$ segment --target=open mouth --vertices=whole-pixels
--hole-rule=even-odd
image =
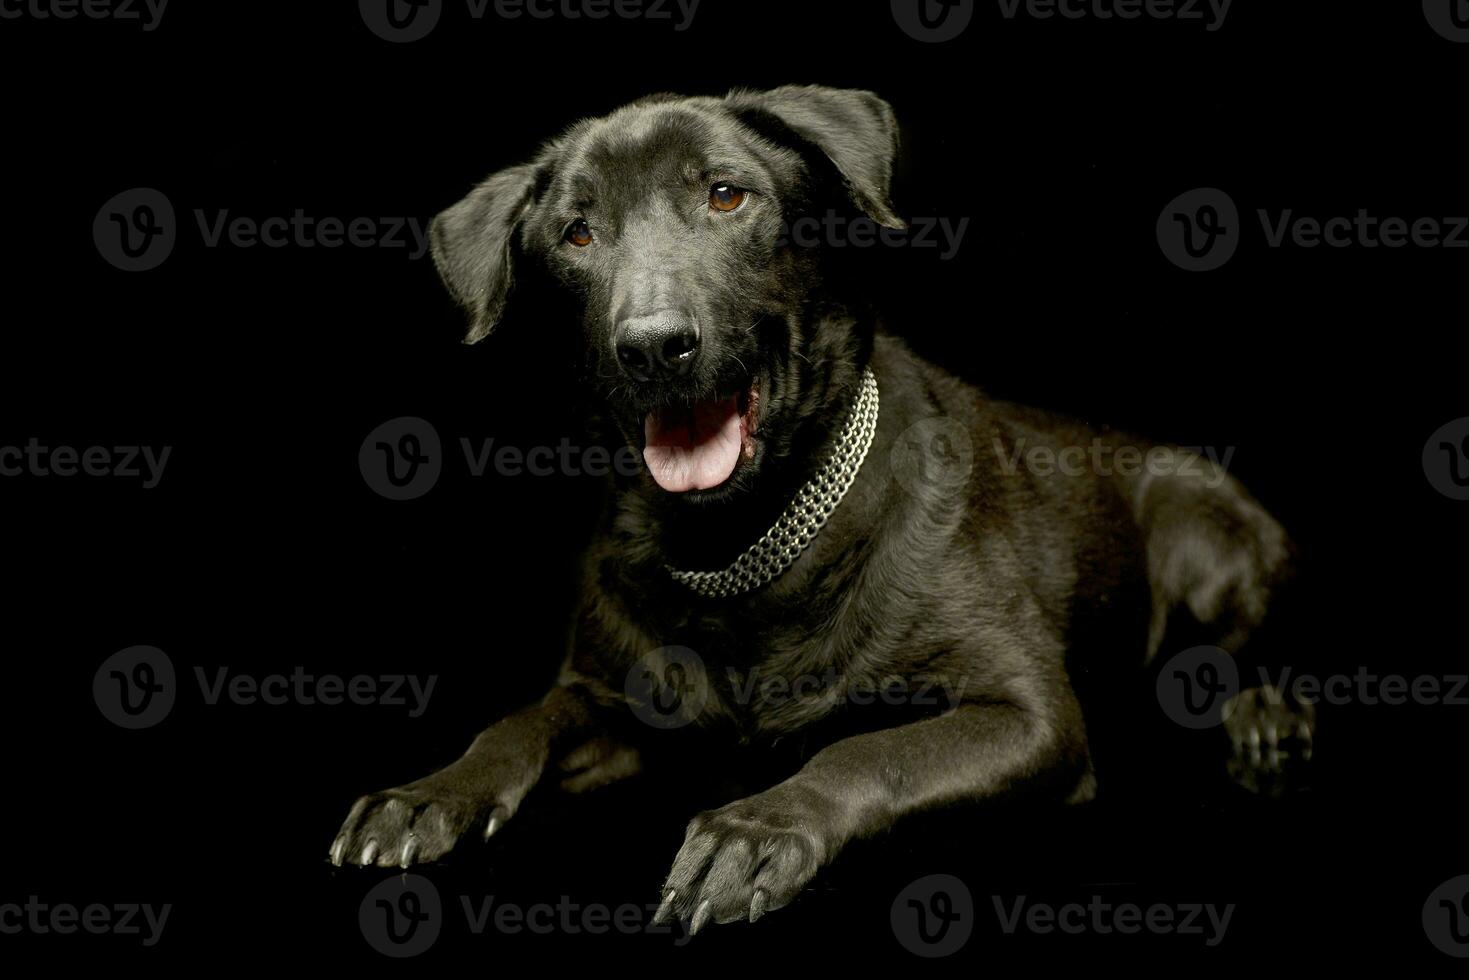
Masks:
[[[703,399],[691,404],[658,409],[648,413],[645,420],[644,459],[655,482],[665,491],[675,493],[711,489],[726,483],[742,459],[753,458],[755,451],[754,438],[758,424],[759,387],[755,381],[748,389],[730,397]]]

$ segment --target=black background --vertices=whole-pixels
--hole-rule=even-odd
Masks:
[[[563,325],[524,318],[477,348],[456,344],[460,323],[429,263],[394,249],[205,248],[193,215],[431,218],[486,173],[524,159],[568,122],[657,90],[703,93],[797,82],[871,88],[895,105],[905,142],[893,197],[902,215],[971,218],[959,255],[894,248],[874,283],[893,324],[922,353],[994,393],[1189,445],[1236,448],[1232,469],[1294,533],[1307,580],[1284,654],[1306,670],[1445,674],[1461,665],[1465,507],[1430,488],[1419,460],[1429,434],[1464,411],[1463,250],[1267,249],[1254,211],[1444,218],[1469,213],[1461,153],[1468,49],[1430,31],[1418,4],[1236,3],[1218,32],[1198,22],[1005,19],[984,1],[960,39],[923,45],[897,28],[887,3],[799,4],[703,0],[689,31],[652,21],[473,20],[452,0],[430,38],[393,45],[367,31],[354,4],[235,5],[174,0],[156,31],[117,21],[0,20],[5,119],[0,445],[171,445],[172,459],[157,489],[120,479],[4,477],[6,768],[0,901],[173,903],[162,942],[144,951],[134,936],[0,936],[0,947],[106,961],[386,964],[357,930],[358,901],[386,872],[333,871],[323,856],[352,799],[449,762],[488,721],[539,696],[555,675],[575,594],[576,555],[594,517],[599,488],[588,478],[469,477],[455,451],[460,436],[528,447],[580,439],[573,398],[548,395],[547,377],[577,354]],[[522,958],[651,970],[922,964],[894,940],[887,913],[900,888],[926,873],[959,874],[979,907],[975,937],[940,968],[995,969],[1062,961],[1205,960],[1455,964],[1428,945],[1418,918],[1429,891],[1462,872],[1462,708],[1352,705],[1324,711],[1314,787],[1274,804],[1197,782],[1179,767],[1180,730],[1139,722],[1131,791],[1071,813],[961,813],[926,819],[852,850],[795,904],[753,926],[714,927],[700,937],[466,934],[454,896],[614,905],[652,902],[691,814],[720,801],[673,781],[642,779],[581,801],[535,800],[496,841],[427,871],[452,907],[445,935],[418,965],[510,970]],[[1207,950],[1198,937],[1004,935],[989,896],[1238,903],[1225,943]],[[312,674],[436,674],[439,684],[423,718],[392,707],[205,705],[193,669],[287,674],[299,665]],[[379,423],[409,414],[431,420],[451,451],[443,480],[422,500],[392,503],[369,490],[356,465],[360,442]],[[1163,259],[1153,225],[1172,197],[1201,185],[1226,189],[1245,216],[1241,251],[1221,271],[1190,275]],[[130,733],[108,723],[91,699],[91,677],[108,654],[138,643],[163,648],[181,673],[180,702],[158,727]],[[163,190],[179,215],[179,245],[158,270],[125,274],[99,256],[91,226],[104,201],[134,186]],[[1133,712],[1156,711],[1143,677]]]

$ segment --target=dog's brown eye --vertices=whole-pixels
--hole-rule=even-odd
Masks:
[[[583,247],[592,243],[593,239],[591,230],[587,222],[583,219],[577,219],[566,229],[565,240],[578,247]]]
[[[731,212],[736,210],[745,202],[748,191],[730,184],[717,184],[711,188],[709,200],[711,207],[720,212]]]

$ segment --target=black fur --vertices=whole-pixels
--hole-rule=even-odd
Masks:
[[[1170,476],[1053,475],[1000,465],[1017,448],[1147,444],[986,398],[886,336],[833,251],[785,244],[782,229],[801,216],[837,212],[899,227],[887,194],[899,133],[890,107],[873,94],[813,87],[712,98],[655,97],[573,127],[528,164],[497,173],[434,222],[433,252],[446,285],[469,313],[471,343],[491,333],[505,308],[515,270],[537,270],[581,309],[589,380],[625,439],[639,449],[650,409],[757,386],[759,427],[754,452],[721,487],[666,494],[647,476],[617,479],[613,505],[586,561],[585,599],[559,685],[543,701],[488,728],[460,761],[413,784],[358,800],[333,847],[333,861],[390,866],[437,859],[469,833],[497,832],[553,763],[573,773],[569,788],[586,788],[637,771],[637,743],[683,737],[695,728],[756,749],[793,732],[815,737],[815,749],[792,778],[694,819],[667,881],[666,908],[698,925],[759,915],[786,904],[849,840],[881,830],[912,811],[1026,791],[1059,800],[1088,800],[1096,787],[1084,720],[1069,678],[1083,649],[1125,650],[1138,663],[1158,652],[1165,623],[1186,613],[1232,650],[1260,623],[1289,562],[1283,531],[1233,480],[1208,463]],[[871,364],[882,390],[878,434],[852,488],[808,549],[770,585],[732,600],[703,600],[670,578],[665,567],[721,569],[762,534],[821,462]],[[704,334],[695,369],[672,381],[640,383],[621,374],[611,338],[620,319],[670,302],[688,310]],[[634,720],[627,677],[649,667],[656,683],[674,645],[696,650],[700,660],[680,668],[691,729],[663,732]],[[941,460],[925,426],[940,426],[967,444],[973,470],[958,483],[930,477]],[[740,213],[718,214],[706,207],[710,181],[728,180],[754,192]],[[802,697],[750,696],[750,685],[807,679]],[[581,249],[562,240],[569,222],[586,218],[597,240]]]

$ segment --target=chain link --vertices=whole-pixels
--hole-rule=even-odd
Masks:
[[[874,373],[868,367],[864,372],[859,398],[830,456],[816,475],[805,484],[771,529],[727,568],[720,571],[683,571],[667,567],[673,578],[705,597],[726,598],[762,587],[790,567],[824,525],[850,488],[873,442],[879,410],[879,391]]]

